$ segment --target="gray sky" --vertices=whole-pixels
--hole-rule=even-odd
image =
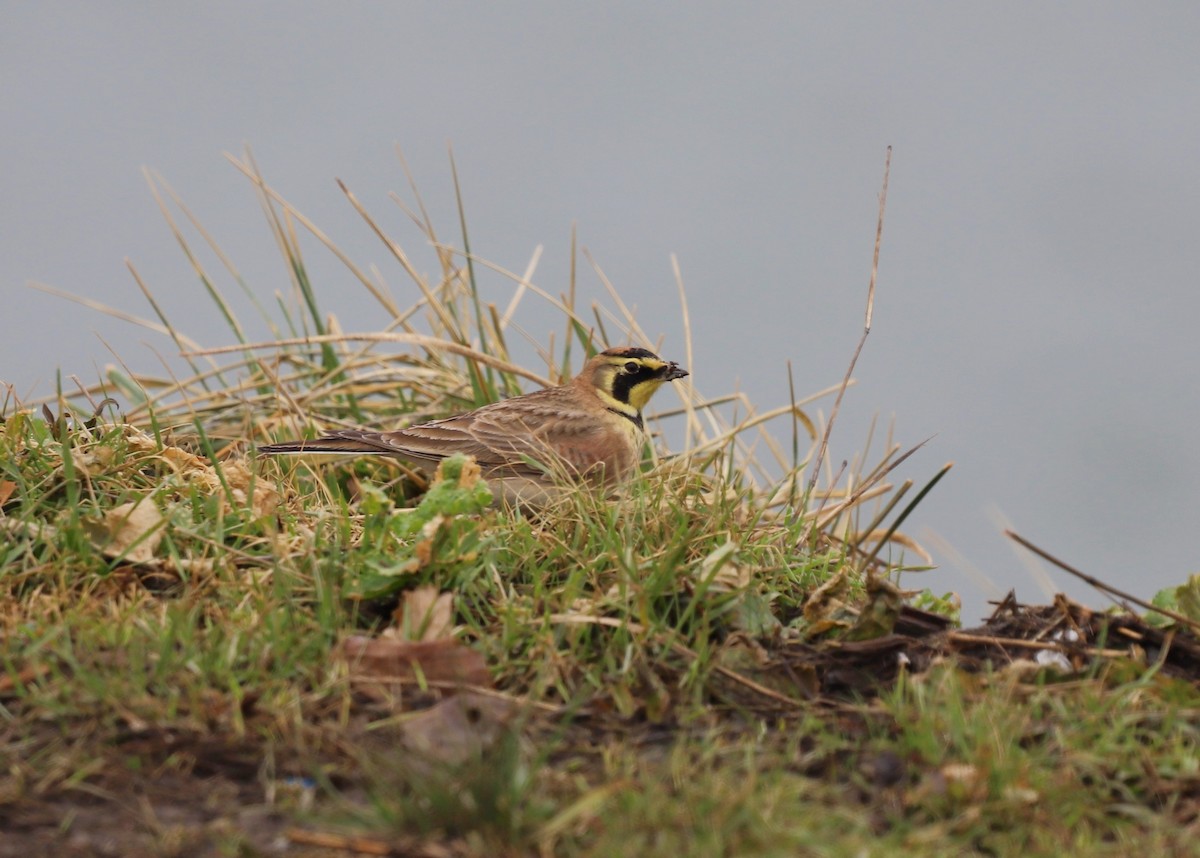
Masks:
[[[166,341],[26,287],[34,279],[149,316],[123,260],[129,256],[182,329],[214,346],[230,339],[160,217],[139,170],[159,169],[217,237],[264,300],[289,282],[248,183],[221,155],[249,143],[268,180],[364,266],[376,264],[399,294],[406,278],[349,207],[333,181],[341,177],[431,271],[433,264],[387,192],[408,193],[393,147],[402,146],[435,219],[448,237],[457,231],[445,143],[454,144],[475,252],[519,271],[539,243],[546,247],[536,282],[554,293],[565,289],[571,224],[650,331],[662,331],[668,357],[682,357],[682,324],[668,255],[680,258],[698,347],[692,371],[701,390],[714,394],[740,384],[762,408],[786,402],[788,360],[804,393],[839,381],[860,332],[885,146],[895,147],[875,320],[832,445],[836,459],[859,451],[872,415],[894,420],[900,442],[937,437],[902,469],[920,482],[949,459],[957,465],[905,528],[924,540],[934,531],[996,582],[1032,602],[1045,598],[997,530],[996,510],[1028,537],[1104,580],[1145,596],[1198,570],[1193,525],[1200,506],[1199,399],[1194,378],[1200,176],[1200,5],[1069,2],[1054,4],[362,3],[7,3],[0,32],[0,155],[5,165],[0,208],[0,377],[24,397],[52,390],[56,368],[93,382],[113,349],[138,369],[155,370]],[[351,331],[386,325],[372,299],[314,245],[308,256],[326,307]],[[968,623],[983,610],[982,593],[952,554],[939,553],[942,570],[906,582],[963,592]],[[1099,606],[1101,597],[1052,572],[1057,584]],[[584,297],[601,295],[595,275],[583,271]]]

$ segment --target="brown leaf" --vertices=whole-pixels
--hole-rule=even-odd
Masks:
[[[7,502],[14,492],[17,487],[15,482],[4,480],[0,480],[0,508]]]
[[[802,608],[804,618],[810,622],[814,622],[826,618],[828,614],[835,610],[840,610],[845,604],[842,598],[849,588],[849,579],[843,568],[817,588],[806,600]]]
[[[274,513],[280,501],[280,493],[274,485],[260,474],[256,475],[247,464],[245,459],[224,462],[221,467],[233,501],[243,508],[248,507],[254,517],[260,518]],[[220,496],[226,501],[224,493]],[[215,469],[212,474],[216,476]]]
[[[850,580],[844,567],[814,591],[805,602],[802,608],[804,618],[808,625],[805,629],[806,636],[815,637],[834,629],[848,628],[855,618],[845,599],[850,589]]]
[[[868,578],[867,587],[868,602],[861,610],[858,620],[846,635],[846,639],[852,641],[868,640],[882,637],[891,634],[903,607],[904,592],[891,582],[880,576],[872,575]]]
[[[370,680],[398,683],[415,683],[420,678],[429,683],[443,683],[491,687],[492,681],[483,655],[451,639],[417,642],[398,640],[394,638],[371,638],[353,635],[342,643],[342,656],[350,663],[352,680]]]
[[[384,631],[383,636],[408,641],[434,641],[451,638],[453,634],[453,594],[449,592],[439,593],[436,587],[424,586],[404,593],[402,602],[395,612],[396,625]]]
[[[110,560],[120,557],[133,564],[153,562],[155,548],[163,537],[165,519],[153,501],[143,497],[140,501],[126,503],[114,508],[106,513],[102,522],[89,528],[95,547]]]
[[[453,766],[477,759],[500,738],[516,710],[515,704],[505,699],[467,692],[442,701],[405,719],[402,726],[401,742],[405,749],[418,755],[426,761],[434,761]]]

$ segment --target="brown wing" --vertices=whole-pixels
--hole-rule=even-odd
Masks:
[[[335,436],[355,439],[373,446],[384,452],[418,461],[436,463],[449,456],[459,454],[473,456],[485,471],[503,469],[535,476],[542,472],[523,461],[525,456],[537,459],[538,451],[545,455],[545,448],[530,434],[523,421],[514,420],[503,412],[489,414],[486,407],[475,412],[389,432],[338,432]]]
[[[498,461],[494,453],[474,439],[466,427],[468,414],[403,430],[390,431],[338,430],[316,439],[287,442],[261,446],[258,453],[265,455],[305,454],[384,455],[400,457],[422,463],[435,464],[457,452],[474,456],[481,464],[494,467]]]
[[[613,466],[605,480],[622,477],[632,466],[641,446],[628,439],[630,434],[613,428],[610,421],[598,420],[594,410],[585,409],[578,390],[560,387],[489,405],[467,414],[386,434],[393,444],[404,449],[407,455],[444,456],[457,452],[473,455],[483,468],[531,476],[545,473],[537,464],[549,467],[563,466],[575,475],[589,474],[605,461]]]
[[[582,413],[570,408],[561,388],[552,388],[486,406],[465,414],[393,431],[338,430],[314,440],[269,445],[259,448],[263,454],[299,453],[362,454],[390,455],[433,465],[454,454],[472,455],[483,469],[535,477],[545,472],[526,461],[547,462],[552,459],[553,429],[549,424],[574,423]]]

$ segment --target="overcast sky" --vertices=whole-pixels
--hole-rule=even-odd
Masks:
[[[249,183],[222,156],[250,145],[267,179],[365,267],[375,264],[399,295],[407,279],[337,190],[338,177],[432,270],[432,260],[387,193],[409,194],[394,148],[402,147],[435,220],[449,237],[457,232],[446,145],[453,143],[475,253],[520,272],[538,244],[546,249],[535,281],[553,293],[566,289],[571,226],[671,358],[683,358],[682,326],[669,255],[678,255],[691,306],[696,384],[710,394],[741,386],[763,408],[787,402],[787,362],[802,394],[840,381],[860,332],[885,149],[895,147],[874,323],[832,445],[835,459],[861,450],[872,415],[895,421],[895,438],[907,444],[937,435],[900,473],[922,482],[947,460],[957,463],[905,529],[936,546],[941,569],[905,583],[963,592],[968,623],[983,612],[984,590],[965,573],[967,563],[1029,602],[1046,599],[999,531],[999,519],[1096,576],[1146,597],[1198,570],[1195,522],[1200,506],[1195,328],[1200,247],[1200,4],[1017,4],[385,3],[8,3],[0,30],[3,192],[0,196],[0,377],[23,398],[53,390],[56,370],[94,382],[114,350],[134,367],[154,371],[169,342],[29,288],[33,280],[150,316],[123,260],[131,259],[179,326],[205,344],[227,344],[229,336],[163,222],[140,171],[158,169],[216,236],[264,300],[289,283]],[[381,329],[388,321],[359,285],[314,246],[308,257],[325,305],[348,330]],[[1052,571],[1057,585],[1097,606],[1102,597]],[[583,297],[602,296],[594,273],[582,271]],[[531,318],[532,333],[545,338],[551,325]]]

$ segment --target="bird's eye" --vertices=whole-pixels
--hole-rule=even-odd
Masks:
[[[637,362],[633,361],[628,361],[624,366],[626,373],[631,374],[635,374],[640,370],[640,366]]]

